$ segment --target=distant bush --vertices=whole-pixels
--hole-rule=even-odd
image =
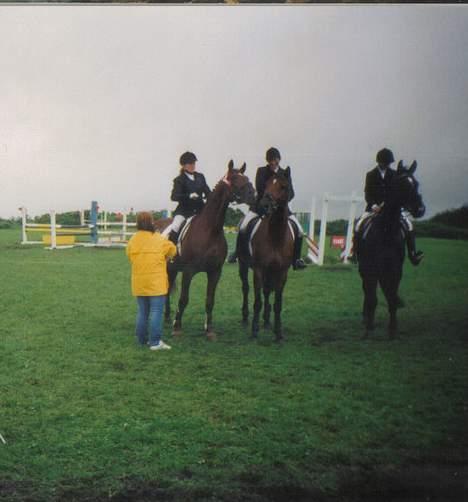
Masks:
[[[455,239],[459,239],[468,240],[468,228],[459,228],[442,224],[435,222],[431,220],[424,221],[415,221],[414,224],[417,237],[429,237],[434,238]]]
[[[462,229],[468,229],[468,203],[459,208],[449,210],[439,213],[432,217],[429,221],[435,223],[444,225],[452,227],[456,227]]]
[[[80,225],[80,215],[79,211],[75,211],[73,212],[68,212],[57,214],[56,219],[57,224],[68,225]]]
[[[343,219],[338,219],[340,220],[336,220],[328,222],[327,223],[327,230],[326,234],[329,235],[346,235],[347,229],[348,221]],[[319,230],[321,225],[316,223],[315,228]]]

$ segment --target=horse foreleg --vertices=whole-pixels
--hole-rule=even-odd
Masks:
[[[364,338],[367,338],[374,329],[374,324],[375,312],[377,305],[377,278],[371,277],[362,277],[362,286],[364,294],[363,315],[363,319],[365,327],[365,331]]]
[[[165,321],[169,323],[171,316],[171,303],[170,299],[172,291],[175,286],[176,276],[177,278],[177,271],[175,270],[171,270],[168,266],[168,275],[169,289],[166,300],[165,309]]]
[[[249,285],[248,276],[249,268],[246,263],[239,259],[239,274],[242,284],[243,301],[242,308],[242,322],[244,326],[248,326],[249,310],[248,300],[249,292]]]
[[[215,293],[217,285],[221,276],[222,267],[213,271],[207,272],[207,283],[206,306],[206,311],[205,330],[206,336],[210,339],[215,339],[217,335],[213,332],[212,323],[212,313],[215,301]]]
[[[189,300],[189,292],[191,281],[194,275],[192,271],[186,270],[183,272],[182,281],[181,292],[179,300],[178,307],[173,325],[173,335],[181,334],[182,326],[182,317],[185,309],[188,304]]]
[[[254,290],[255,294],[254,307],[254,313],[252,323],[252,337],[257,338],[259,330],[259,320],[260,314],[262,307],[262,291],[263,281],[262,272],[256,268],[254,271]]]
[[[283,334],[281,317],[282,305],[282,300],[284,285],[275,290],[275,298],[274,309],[275,319],[274,326],[275,340],[280,342],[284,338]]]

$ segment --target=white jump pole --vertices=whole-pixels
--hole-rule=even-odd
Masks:
[[[127,214],[125,211],[123,214],[123,219],[122,236],[122,240],[125,240],[127,231]]]
[[[57,242],[56,235],[57,237],[56,228],[56,214],[55,210],[50,210],[50,214],[51,234],[51,249],[56,249],[57,247]]]
[[[344,253],[343,263],[348,264],[348,258],[350,254],[352,246],[353,231],[355,216],[356,218],[356,212],[358,199],[357,199],[355,190],[353,191],[351,197],[351,201],[348,221],[346,241]]]
[[[85,213],[83,209],[81,209],[80,212],[80,225],[83,226],[85,225]]]
[[[309,228],[309,232],[308,234],[310,239],[313,241],[315,240],[315,223],[316,203],[316,198],[317,197],[313,196],[312,201],[310,213]]]
[[[107,212],[105,209],[104,214],[104,230],[107,230]]]
[[[323,196],[322,205],[322,211],[320,228],[319,245],[319,250],[318,265],[322,266],[324,262],[325,244],[326,237],[327,217],[328,210],[329,194],[325,193]]]
[[[27,211],[26,207],[21,207],[22,225],[22,244],[27,244],[28,240],[27,239],[26,224],[27,226]]]

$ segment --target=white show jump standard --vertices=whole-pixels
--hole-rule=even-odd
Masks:
[[[127,222],[127,214],[123,211],[123,218],[122,222],[107,222],[107,212],[101,212],[101,221],[98,221],[97,208],[97,203],[93,202],[91,212],[91,220],[85,220],[85,214],[84,210],[80,210],[80,225],[62,225],[56,223],[56,211],[50,210],[50,223],[43,224],[27,222],[27,209],[24,207],[20,208],[22,216],[22,244],[44,244],[44,240],[28,240],[28,232],[40,232],[44,235],[50,234],[50,247],[47,249],[66,249],[78,246],[85,247],[94,247],[98,246],[111,247],[122,247],[126,246],[129,237],[133,235],[135,231],[129,231],[132,227],[136,227],[136,223]],[[92,242],[79,242],[71,244],[58,244],[57,239],[59,235],[90,236]]]
[[[328,193],[324,193],[322,200],[322,209],[319,240],[318,246],[314,241],[314,233],[315,207],[315,196],[313,199],[311,211],[311,221],[308,239],[309,251],[308,256],[312,262],[319,266],[323,265],[324,261],[326,242],[326,233],[328,214],[328,208],[329,202],[349,202],[350,204],[345,248],[341,256],[343,263],[347,264],[352,250],[353,228],[357,210],[357,205],[364,202],[364,198],[356,195],[354,190],[350,196],[344,195],[335,195]]]
[[[44,235],[50,233],[50,249],[61,249],[75,247],[76,245],[85,246],[95,245],[92,243],[81,243],[73,245],[57,245],[57,235],[72,235],[76,236],[81,235],[87,235],[91,236],[94,226],[90,224],[78,225],[64,225],[56,223],[56,214],[55,210],[50,210],[50,223],[27,223],[27,209],[24,207],[20,208],[22,215],[22,239],[21,244],[44,244],[43,240],[39,241],[35,240],[29,240],[27,233],[30,232],[40,232]]]
[[[135,231],[129,231],[129,229],[136,229],[136,222],[127,222],[127,215],[126,211],[120,212],[122,215],[122,222],[109,222],[107,219],[108,215],[108,211],[101,211],[101,221],[97,220],[98,234],[98,244],[104,246],[109,246],[118,245],[125,246],[128,241],[128,237],[134,236]]]

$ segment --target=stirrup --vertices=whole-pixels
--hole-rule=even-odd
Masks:
[[[306,265],[303,259],[301,258],[300,258],[296,260],[293,265],[293,270],[301,270],[306,268]]]
[[[421,251],[417,251],[417,252],[409,254],[409,259],[412,264],[412,265],[416,266],[420,264],[420,263],[424,257],[424,253]]]

